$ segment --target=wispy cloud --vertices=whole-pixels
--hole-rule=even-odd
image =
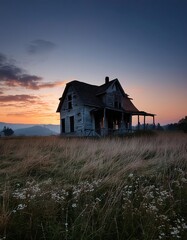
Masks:
[[[10,61],[9,61],[5,55],[0,53],[0,84],[4,86],[11,87],[23,87],[28,89],[37,90],[41,89],[42,88],[49,88],[58,86],[66,84],[64,83],[66,82],[58,82],[60,81],[52,82],[43,82],[43,78],[42,77],[30,74],[27,74],[25,70],[17,66]]]
[[[45,40],[41,39],[37,39],[32,41],[31,41],[27,49],[28,53],[31,54],[40,54],[52,51],[53,50],[56,48],[56,44],[52,42]]]
[[[10,117],[16,117],[14,116],[20,117],[27,116],[27,114],[21,113],[10,113],[6,115]]]
[[[63,86],[66,84],[66,81],[60,81],[62,82],[58,81],[53,82],[49,83],[50,82],[46,83],[43,83],[37,86],[39,88],[37,89],[46,88],[50,88],[54,87]]]
[[[6,62],[6,58],[5,55],[4,55],[0,53],[0,67],[2,62]]]
[[[52,109],[51,107],[45,98],[45,101],[43,98],[33,95],[21,94],[23,95],[0,95],[0,106],[5,109],[5,112],[11,112],[16,110],[14,109],[17,109],[16,112],[17,113],[24,111],[25,112],[31,111],[32,112],[37,111],[35,112],[40,112],[44,110],[46,111],[50,111],[51,113]]]
[[[23,95],[12,95],[0,96],[0,102],[25,102],[34,103],[38,102],[38,100],[39,98],[35,96],[22,94]]]

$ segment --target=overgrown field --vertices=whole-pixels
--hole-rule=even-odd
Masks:
[[[144,136],[109,139],[71,139],[54,137],[12,138],[0,138],[0,239],[27,239],[36,240],[40,239],[67,240],[120,240],[187,239],[187,135],[180,133],[161,133],[151,136]]]

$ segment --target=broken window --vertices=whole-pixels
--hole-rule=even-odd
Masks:
[[[72,95],[70,95],[72,94],[68,95],[68,109],[72,109]]]
[[[121,105],[121,96],[117,94],[114,96],[114,107],[119,109],[119,108],[123,107]]]

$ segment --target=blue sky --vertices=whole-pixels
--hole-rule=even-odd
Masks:
[[[74,79],[92,84],[103,85],[105,76],[112,78],[118,78],[125,91],[134,99],[134,103],[138,109],[143,110],[157,114],[157,122],[163,124],[177,121],[187,114],[187,96],[186,92],[187,84],[187,1],[179,0],[91,0],[0,0],[0,46],[1,66],[9,66],[14,73],[16,68],[19,70],[13,82],[0,72],[0,90],[1,112],[5,112],[0,121],[29,123],[33,122],[46,123],[58,123],[59,116],[55,113],[59,98],[63,91],[65,83]]]

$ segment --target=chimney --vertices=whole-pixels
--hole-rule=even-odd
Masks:
[[[107,75],[105,78],[105,84],[109,83],[109,77]]]

